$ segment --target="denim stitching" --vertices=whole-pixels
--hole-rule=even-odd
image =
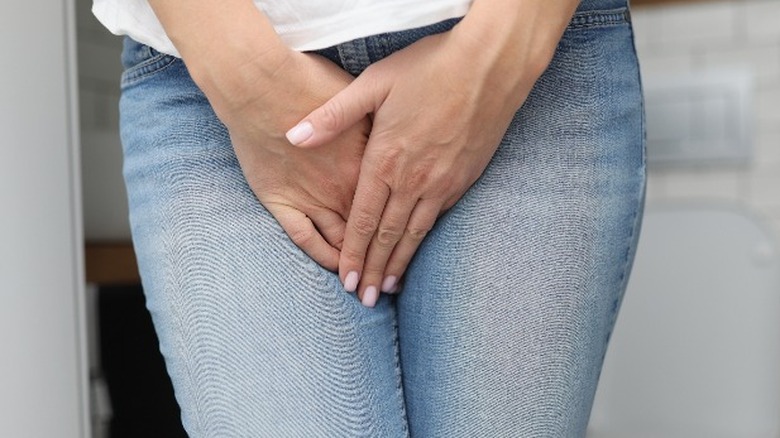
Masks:
[[[404,437],[409,438],[410,436],[406,409],[406,405],[403,393],[403,385],[402,370],[400,360],[400,349],[398,323],[397,313],[393,319],[393,333],[394,355],[394,359],[396,374],[396,392],[399,402],[400,411],[402,424],[402,428],[404,432]]]
[[[646,177],[642,184],[638,206],[632,213],[632,225],[631,232],[628,238],[628,244],[624,253],[624,258],[620,276],[620,293],[613,303],[608,330],[605,338],[605,342],[609,342],[614,329],[622,302],[624,298],[630,273],[631,263],[634,259],[633,255],[637,248],[638,241],[637,236],[641,229],[641,225],[644,207],[644,201],[646,189]],[[642,168],[642,172],[645,173],[645,141],[643,138]],[[644,117],[643,115],[642,130],[644,133]],[[606,348],[602,356],[602,361],[606,353]]]
[[[599,27],[606,27],[624,24],[630,22],[630,13],[628,8],[599,11],[587,11],[576,13],[568,26],[568,29],[581,29]]]
[[[640,102],[642,116],[641,121],[642,148],[641,167],[643,174],[642,186],[638,206],[633,212],[631,233],[628,240],[628,246],[625,253],[620,280],[622,293],[616,299],[613,306],[610,326],[606,338],[608,343],[614,329],[620,307],[626,290],[630,272],[630,262],[635,258],[631,255],[636,251],[638,244],[637,234],[641,232],[641,224],[643,215],[647,184],[646,169],[646,135],[645,102],[643,97]],[[641,74],[637,65],[637,80],[639,84],[640,94],[643,95],[642,88]],[[635,59],[637,55],[633,31],[632,28],[632,48]]]
[[[121,81],[121,87],[127,87],[151,75],[155,74],[164,70],[176,62],[178,58],[164,53],[160,53],[128,69],[122,74]]]

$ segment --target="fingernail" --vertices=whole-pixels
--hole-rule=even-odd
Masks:
[[[313,125],[309,121],[304,121],[289,130],[285,135],[289,142],[294,145],[298,145],[308,139],[313,135],[314,131]]]
[[[350,271],[347,275],[344,282],[344,287],[346,291],[351,293],[356,291],[359,279],[359,274],[355,271]]]
[[[364,292],[363,297],[361,303],[365,306],[371,308],[375,306],[379,294],[377,288],[374,286],[368,286]]]
[[[393,275],[390,275],[385,278],[382,284],[381,291],[387,293],[391,292],[396,283],[397,277]]]

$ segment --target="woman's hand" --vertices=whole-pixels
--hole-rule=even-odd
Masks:
[[[217,96],[210,99],[221,119],[228,127],[236,155],[249,185],[259,200],[278,221],[294,243],[325,268],[336,271],[347,219],[357,183],[361,160],[370,130],[370,123],[367,117],[330,140],[326,148],[306,150],[291,147],[285,138],[283,126],[288,126],[307,112],[321,104],[348,85],[353,78],[330,61],[315,55],[291,53],[291,59],[279,69],[273,88],[261,93],[250,81],[243,88],[242,98],[229,102],[221,102]]]
[[[463,21],[450,32],[427,37],[371,66],[343,91],[306,117],[287,134],[291,142],[308,150],[325,144],[368,114],[374,113],[373,126],[360,171],[360,177],[348,222],[339,263],[339,273],[348,291],[357,290],[364,304],[373,306],[379,291],[392,292],[419,245],[440,214],[455,204],[484,171],[514,115],[551,59],[555,46],[574,10],[576,1],[568,0],[550,8],[544,0],[523,1],[511,34],[495,30],[507,24],[491,10],[507,15],[504,8],[477,1]]]
[[[325,149],[307,151],[290,147],[283,132],[306,114],[342,90],[353,80],[351,76],[324,58],[292,51],[281,42],[270,23],[251,0],[150,0],[151,5],[186,64],[193,79],[203,91],[220,119],[228,128],[236,154],[249,185],[262,204],[269,210],[296,244],[325,268],[336,271],[345,226],[357,181],[361,159],[370,129],[370,121],[365,117],[356,119],[338,135],[331,136]]]
[[[374,113],[373,126],[363,160],[352,211],[349,217],[338,270],[348,291],[354,291],[359,279],[358,293],[365,304],[372,305],[379,291],[388,292],[393,290],[424,237],[434,224],[439,214],[452,206],[479,177],[489,162],[517,108],[516,104],[490,88],[477,73],[466,67],[458,46],[453,46],[451,33],[428,37],[370,67],[345,90],[305,119],[312,125],[314,134],[300,145],[313,152],[327,148],[307,148],[325,143],[368,113]]]

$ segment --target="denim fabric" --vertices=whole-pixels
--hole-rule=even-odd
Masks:
[[[396,297],[383,295],[372,310],[344,291],[336,275],[323,269],[298,249],[253,195],[243,177],[225,129],[180,60],[127,39],[123,56],[121,127],[133,236],[147,300],[188,433],[193,437],[573,437],[584,434],[605,351],[631,268],[641,219],[645,178],[643,118],[639,76],[626,3],[618,0],[584,0],[566,32],[552,62],[513,121],[485,173],[428,235],[408,270],[403,292]],[[366,66],[428,34],[448,30],[456,19],[428,27],[359,39],[321,52],[355,75]]]

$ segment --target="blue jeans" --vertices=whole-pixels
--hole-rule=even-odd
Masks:
[[[400,296],[382,295],[374,309],[366,308],[344,291],[336,275],[320,267],[295,246],[247,187],[226,131],[181,61],[127,39],[123,56],[121,127],[133,238],[148,302],[187,432],[194,437],[571,437],[584,435],[605,351],[630,271],[641,219],[645,176],[642,102],[638,69],[625,0],[584,0],[560,43],[554,59],[511,124],[489,167],[464,197],[437,222],[410,264]],[[319,52],[354,74],[424,36],[449,29],[456,19],[427,27],[360,39]]]

